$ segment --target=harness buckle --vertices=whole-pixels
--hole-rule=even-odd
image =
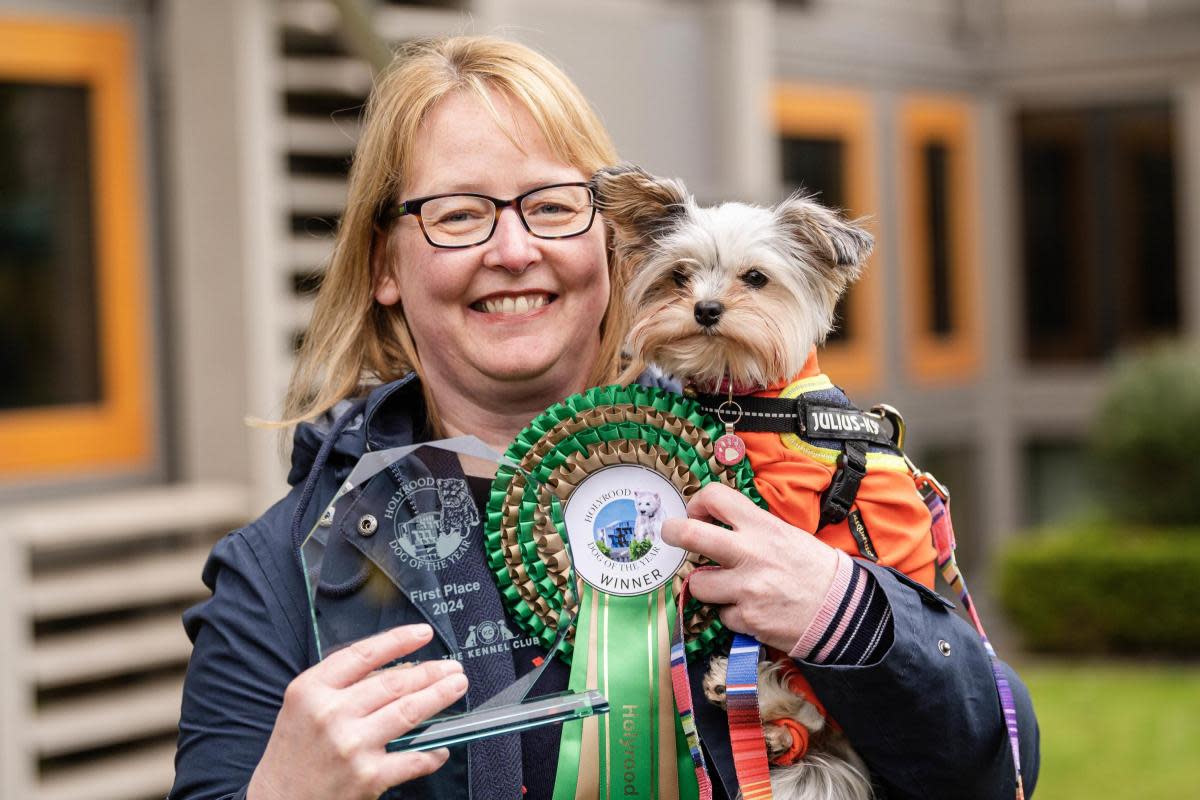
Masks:
[[[840,522],[848,516],[853,506],[859,487],[867,472],[865,443],[857,441],[846,441],[844,450],[837,458],[837,468],[832,478],[830,485],[822,499],[819,527]]]
[[[892,444],[897,450],[902,451],[906,436],[906,424],[900,412],[893,406],[883,403],[872,406],[870,412],[891,424],[892,436],[891,434]]]

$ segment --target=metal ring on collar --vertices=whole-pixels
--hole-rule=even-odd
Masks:
[[[715,414],[718,420],[724,425],[736,425],[741,419],[743,414],[741,406],[734,400],[730,399],[723,402],[716,410]],[[736,411],[737,415],[732,421],[728,421],[724,418],[723,413],[726,406],[732,406]]]

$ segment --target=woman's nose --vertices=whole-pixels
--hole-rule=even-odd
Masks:
[[[535,238],[526,229],[514,207],[502,208],[496,223],[496,228],[492,236],[486,244],[485,265],[519,273],[531,266],[539,257]]]

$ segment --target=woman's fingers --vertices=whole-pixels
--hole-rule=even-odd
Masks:
[[[466,692],[468,683],[465,675],[460,672],[446,676],[426,687],[394,700],[368,715],[365,720],[373,734],[372,738],[382,744],[404,734],[454,703]]]
[[[689,591],[692,597],[699,601],[714,605],[735,604],[744,591],[743,580],[735,574],[723,569],[708,569],[695,571],[690,577],[688,584]]]
[[[721,483],[714,482],[706,485],[690,498],[687,505],[688,517],[708,522],[719,522],[736,528],[740,525],[753,522],[756,516],[769,514],[740,492]]]
[[[732,531],[718,527],[709,523],[691,519],[668,519],[663,522],[661,530],[662,540],[666,543],[705,556],[724,567],[733,567],[740,563],[744,555],[744,550],[736,540],[736,534]]]
[[[445,748],[435,750],[411,753],[389,753],[384,755],[381,769],[382,785],[389,787],[404,783],[432,773],[441,767],[449,757],[449,751]]]
[[[347,710],[356,716],[364,716],[399,698],[425,688],[442,678],[463,672],[461,664],[453,659],[398,665],[377,671],[345,690],[347,697]]]
[[[331,688],[343,688],[355,684],[374,671],[395,660],[416,651],[432,639],[432,630],[429,625],[419,624],[396,627],[354,643],[332,654],[310,670],[315,678]]]

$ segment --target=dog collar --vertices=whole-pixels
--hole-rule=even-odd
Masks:
[[[793,433],[809,439],[868,442],[884,447],[896,447],[896,432],[893,421],[885,415],[809,400],[802,395],[796,398],[762,397],[750,395],[697,393],[695,398],[705,412],[741,432]]]

